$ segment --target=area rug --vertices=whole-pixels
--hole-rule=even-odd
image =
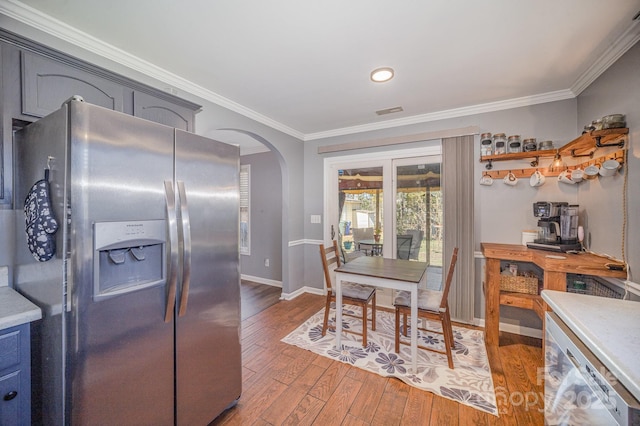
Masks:
[[[449,370],[446,355],[418,349],[417,373],[409,372],[411,368],[410,345],[400,345],[400,354],[394,353],[394,342],[395,313],[377,310],[376,331],[368,330],[368,341],[366,349],[362,347],[361,336],[343,332],[342,350],[335,350],[335,333],[329,330],[325,336],[321,335],[324,310],[323,308],[281,341],[305,349],[334,360],[349,364],[385,377],[396,377],[407,384],[497,416],[496,398],[489,364],[485,349],[482,331],[453,326],[455,346],[453,350],[454,370]],[[444,348],[442,336],[435,333],[427,333],[419,330],[419,344],[440,349]],[[345,330],[361,331],[362,321],[343,315],[343,326]],[[360,307],[345,305],[343,312],[360,315]],[[439,323],[430,323],[428,328],[437,329]],[[335,319],[335,312],[333,308],[329,317]],[[330,326],[334,325],[334,321],[330,320]]]

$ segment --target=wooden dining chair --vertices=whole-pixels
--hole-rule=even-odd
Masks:
[[[426,289],[418,289],[418,315],[419,319],[437,321],[441,323],[442,331],[430,329],[425,327],[418,327],[420,330],[443,335],[444,341],[444,350],[441,350],[418,345],[420,348],[437,353],[446,354],[449,368],[454,369],[452,350],[455,346],[453,335],[449,308],[447,299],[453,277],[458,254],[458,248],[456,247],[453,252],[448,272],[443,290],[437,291]],[[400,344],[410,344],[401,340],[400,332],[407,338],[407,317],[411,312],[411,293],[407,291],[399,291],[394,299],[396,325],[395,330],[395,352],[398,353]],[[400,319],[401,313],[403,322],[400,325]]]
[[[371,303],[371,329],[376,330],[376,288],[349,282],[342,282],[342,294],[343,304],[352,304],[362,307],[362,316],[360,317],[343,312],[344,315],[361,318],[362,322],[362,333],[355,332],[351,330],[342,330],[356,334],[361,335],[363,347],[367,346],[367,336],[368,304]],[[335,275],[335,269],[341,265],[341,263],[337,241],[333,240],[332,246],[325,248],[324,244],[320,244],[320,255],[322,262],[327,290],[324,318],[322,332],[322,336],[326,336],[326,331],[328,327],[328,321],[331,302],[335,302],[336,298],[334,285]]]

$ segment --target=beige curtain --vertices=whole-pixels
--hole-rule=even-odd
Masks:
[[[474,156],[474,139],[473,135],[442,139],[442,183],[444,190],[444,244],[443,273],[446,273],[454,246],[459,248],[458,260],[449,296],[449,303],[452,319],[462,322],[471,323],[474,317],[474,288],[475,284],[474,245],[474,189],[473,184]]]

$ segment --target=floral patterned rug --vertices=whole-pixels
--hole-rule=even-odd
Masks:
[[[361,336],[343,332],[342,350],[335,350],[335,333],[329,329],[325,337],[321,336],[324,309],[323,308],[281,341],[300,347],[326,357],[358,367],[385,377],[395,377],[412,386],[458,402],[497,416],[496,398],[490,368],[485,349],[482,331],[453,326],[455,346],[453,350],[454,370],[449,370],[446,355],[418,349],[418,371],[415,375],[407,371],[411,366],[410,345],[401,345],[399,355],[394,352],[394,336],[395,314],[385,311],[377,310],[376,331],[368,330],[368,343],[366,348],[362,347]],[[419,331],[419,344],[439,349],[443,348],[442,335]],[[360,332],[362,321],[343,315],[343,328]],[[360,307],[345,305],[344,312],[360,315]],[[334,309],[331,309],[330,326],[335,322]],[[428,327],[437,329],[438,323],[430,323]]]

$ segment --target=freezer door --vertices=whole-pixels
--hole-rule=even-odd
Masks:
[[[238,148],[176,129],[176,190],[178,201],[178,232],[184,242],[180,255],[183,265],[179,279],[176,324],[176,347],[177,425],[208,424],[241,395],[240,305],[238,234],[239,188],[239,155]]]
[[[164,321],[166,302],[166,286],[160,266],[167,255],[159,247],[163,242],[163,228],[167,218],[164,181],[173,179],[173,129],[123,114],[80,102],[70,102],[70,136],[68,178],[70,201],[68,212],[70,261],[68,274],[67,329],[67,349],[68,413],[67,424],[139,424],[170,425],[174,423],[174,323]],[[100,273],[94,272],[94,265],[100,266]]]

